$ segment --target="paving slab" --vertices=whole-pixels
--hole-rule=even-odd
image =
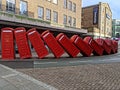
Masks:
[[[8,85],[9,83],[5,80],[1,78],[0,79],[0,88],[1,88]]]
[[[37,80],[27,75],[12,69],[0,64],[0,90],[57,90],[57,89],[40,81]]]
[[[9,84],[3,87],[2,88],[1,90],[18,90],[20,89],[16,87],[11,84]],[[24,90],[24,89],[23,88],[23,90]]]

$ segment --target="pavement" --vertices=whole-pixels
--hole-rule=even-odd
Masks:
[[[72,59],[68,58],[61,58],[59,61],[53,60],[49,62],[47,60],[47,63],[42,63],[42,64],[37,61],[37,64],[39,64],[39,66],[46,64],[46,67],[48,64],[48,67],[42,68],[17,69],[15,70],[0,64],[0,90],[120,90],[120,51],[119,53],[110,55],[100,56],[86,57],[88,58],[80,57]],[[58,66],[56,68],[56,65],[59,65],[60,63],[62,67]]]
[[[120,90],[120,48],[118,53],[109,55],[101,56],[84,57],[72,58],[73,59],[67,58],[62,58],[56,61],[57,60],[52,60],[48,62],[44,61],[45,60],[35,63],[40,65],[38,66],[43,68],[38,68],[21,69],[17,69],[17,70],[30,76],[36,79],[54,87],[58,89],[59,90]],[[45,65],[46,65],[44,68],[42,67]]]
[[[60,67],[42,68],[20,69],[18,71],[22,72],[28,75],[49,85],[53,86],[59,90],[120,90],[120,63],[110,63],[108,64],[89,64],[85,65],[71,66]]]
[[[17,71],[5,66],[0,64],[0,90],[57,90],[57,89],[40,81],[37,80],[29,76]]]

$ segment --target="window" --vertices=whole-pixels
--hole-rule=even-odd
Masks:
[[[64,0],[64,8],[67,8],[67,0]]]
[[[102,8],[103,13],[104,12],[104,8]]]
[[[51,10],[50,9],[46,9],[46,20],[51,20]]]
[[[15,12],[15,0],[7,0],[6,3],[6,10],[9,12]]]
[[[38,7],[38,18],[39,18],[43,19],[44,17],[44,8],[42,7]]]
[[[72,2],[70,0],[68,4],[68,9],[71,10],[72,10]]]
[[[76,27],[76,18],[73,18],[73,26]]]
[[[63,18],[63,24],[66,25],[67,23],[67,15],[64,15]]]
[[[104,26],[102,26],[102,31],[104,31]]]
[[[77,4],[73,3],[73,12],[76,12],[76,5]]]
[[[20,14],[23,15],[27,15],[28,14],[27,11],[27,2],[21,1],[20,2]]]
[[[53,15],[53,21],[57,23],[58,21],[58,12],[55,12],[54,10]]]
[[[118,25],[116,28],[116,32],[119,32],[120,31],[120,27]]]
[[[116,25],[120,25],[120,21],[116,21]]]
[[[53,0],[54,5],[55,4],[58,4],[58,0]]]
[[[68,18],[68,23],[70,27],[72,24],[72,17],[70,15]]]

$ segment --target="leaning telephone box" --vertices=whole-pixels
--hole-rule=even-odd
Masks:
[[[90,37],[86,37],[85,36],[84,41],[90,45],[93,49],[93,53],[94,55],[98,55],[101,56],[102,55],[104,50],[95,40]]]
[[[82,55],[85,56],[89,57],[92,53],[93,51],[93,49],[86,43],[81,39],[83,38],[81,38],[77,35],[73,35],[70,39],[80,50]]]
[[[70,40],[65,34],[61,33],[59,34],[58,34],[56,38],[61,45],[66,51],[70,56],[75,57],[80,53],[80,51]]]
[[[106,39],[104,40],[106,44],[110,47],[111,47],[111,54],[114,54],[115,52],[115,48],[112,42],[112,40],[108,39]]]
[[[43,58],[47,55],[49,54],[48,51],[45,46],[43,41],[40,36],[40,35],[36,30],[35,28],[28,30],[27,33],[29,39],[31,43],[37,54],[39,58]]]
[[[110,54],[111,52],[111,48],[105,43],[104,39],[99,38],[95,40],[104,50],[104,54]]]
[[[55,38],[52,33],[51,33],[47,30],[48,31],[44,31],[41,35],[43,39],[52,52],[56,58],[58,58],[64,54],[64,50],[60,45]]]
[[[13,29],[11,28],[2,28],[1,31],[1,36],[2,50],[2,59],[7,60],[5,59],[10,60],[11,60],[15,58],[14,45],[14,40],[13,33]]]
[[[28,42],[28,40],[26,36],[26,32],[25,28],[21,27],[20,28],[16,28],[14,31],[16,42],[18,49],[19,55],[20,53],[20,58],[24,59],[27,58],[31,58],[31,53],[30,48]]]
[[[118,51],[118,41],[112,40],[112,42],[115,48],[115,53],[119,52]]]

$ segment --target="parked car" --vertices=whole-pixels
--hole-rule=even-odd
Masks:
[[[114,40],[118,41],[119,39],[120,38],[112,37],[112,40]]]

